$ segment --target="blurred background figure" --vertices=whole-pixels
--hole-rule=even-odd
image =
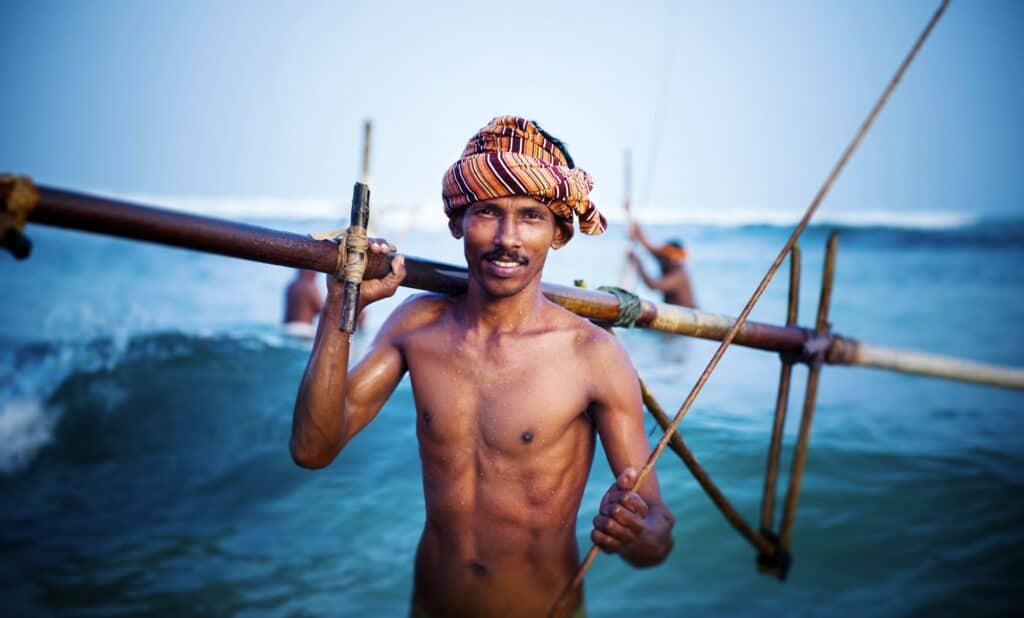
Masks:
[[[649,276],[644,269],[642,260],[631,250],[628,257],[647,287],[662,292],[665,303],[695,308],[696,304],[690,280],[685,268],[686,251],[681,240],[673,239],[660,246],[653,245],[635,222],[631,222],[629,232],[631,237],[642,245],[658,262],[662,275],[656,278]]]
[[[287,287],[285,293],[285,309],[283,321],[286,331],[292,334],[312,337],[314,333],[313,324],[314,320],[319,313],[323,304],[323,297],[317,285],[317,272],[309,270],[298,270],[294,279]]]

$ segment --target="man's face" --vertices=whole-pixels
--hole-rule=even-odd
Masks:
[[[546,205],[530,197],[514,196],[473,203],[467,206],[460,221],[454,221],[453,230],[460,231],[464,239],[464,251],[471,277],[476,280],[487,294],[498,298],[512,296],[522,291],[534,280],[539,280],[549,249],[555,240],[563,235],[554,220],[554,215]]]

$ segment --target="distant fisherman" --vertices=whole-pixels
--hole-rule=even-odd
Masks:
[[[285,309],[283,321],[287,331],[298,336],[312,336],[312,323],[323,307],[323,298],[316,282],[317,272],[309,270],[297,270],[295,277],[285,290]]]
[[[678,240],[670,240],[659,247],[650,242],[637,223],[631,223],[629,232],[631,237],[642,245],[658,262],[662,275],[656,279],[647,274],[639,257],[631,251],[628,257],[647,287],[662,292],[665,303],[695,308],[696,304],[690,280],[684,264],[687,254],[682,242]]]
[[[332,278],[311,356],[295,402],[290,449],[297,464],[310,468],[327,467],[347,443],[375,417],[407,371],[410,375],[416,409],[416,429],[422,466],[426,519],[415,560],[411,616],[545,616],[577,569],[576,519],[599,436],[616,481],[603,496],[590,538],[600,547],[639,567],[661,563],[672,549],[673,515],[663,502],[654,471],[635,492],[629,490],[649,454],[638,382],[626,351],[613,335],[548,301],[541,293],[541,274],[550,249],[563,247],[574,234],[574,215],[583,234],[603,234],[607,222],[587,196],[593,184],[588,174],[575,166],[564,145],[527,119],[505,116],[496,118],[475,135],[444,177],[442,195],[451,233],[462,242],[468,268],[468,292],[458,297],[423,294],[409,298],[389,316],[363,359],[348,372],[349,336],[337,330],[343,287]],[[359,308],[393,294],[405,276],[404,258],[397,255],[386,278],[363,281]],[[567,600],[577,616],[583,613],[582,589]],[[370,251],[384,254],[395,249],[384,241],[372,241]]]

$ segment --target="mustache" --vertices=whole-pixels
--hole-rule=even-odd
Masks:
[[[485,253],[482,257],[483,259],[489,261],[502,261],[515,262],[524,265],[528,263],[528,259],[514,252],[509,252],[503,249],[496,249]]]

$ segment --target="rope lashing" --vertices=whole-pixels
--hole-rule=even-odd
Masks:
[[[361,282],[364,276],[367,263],[365,259],[349,260],[349,251],[365,256],[369,246],[368,237],[364,228],[339,228],[332,230],[308,233],[307,236],[315,240],[326,240],[336,243],[338,255],[334,276],[340,280],[356,283]]]
[[[611,293],[619,300],[619,313],[617,319],[610,325],[614,327],[632,328],[635,324],[637,319],[641,317],[643,310],[642,300],[635,294],[622,288],[614,286],[601,286],[597,288],[599,291]]]
[[[343,252],[345,256],[340,266],[341,278],[345,281],[359,284],[363,279],[367,262],[366,257],[369,244],[365,228],[353,226],[348,229],[343,241],[339,245],[339,253]]]
[[[320,241],[326,240],[337,244],[337,260],[333,275],[340,280],[345,280],[346,274],[347,252],[346,235],[348,228],[338,228],[336,229],[319,232],[311,232],[307,234],[308,237]],[[360,274],[360,281],[363,275]]]
[[[365,183],[356,182],[353,187],[353,192],[350,221],[345,237],[345,258],[343,272],[343,286],[342,307],[339,323],[339,330],[351,334],[355,331],[360,293],[360,289],[368,260],[367,251],[369,247],[366,229],[369,223],[370,189]]]
[[[31,243],[22,233],[27,220],[39,201],[39,195],[30,177],[4,174],[0,176],[0,198],[2,202],[0,209],[0,243],[18,259],[27,258],[31,250]]]
[[[23,230],[26,221],[40,199],[31,178],[24,176],[17,176],[3,173],[0,177],[0,192],[5,193],[4,208],[0,212],[0,234],[4,234],[10,229]]]

